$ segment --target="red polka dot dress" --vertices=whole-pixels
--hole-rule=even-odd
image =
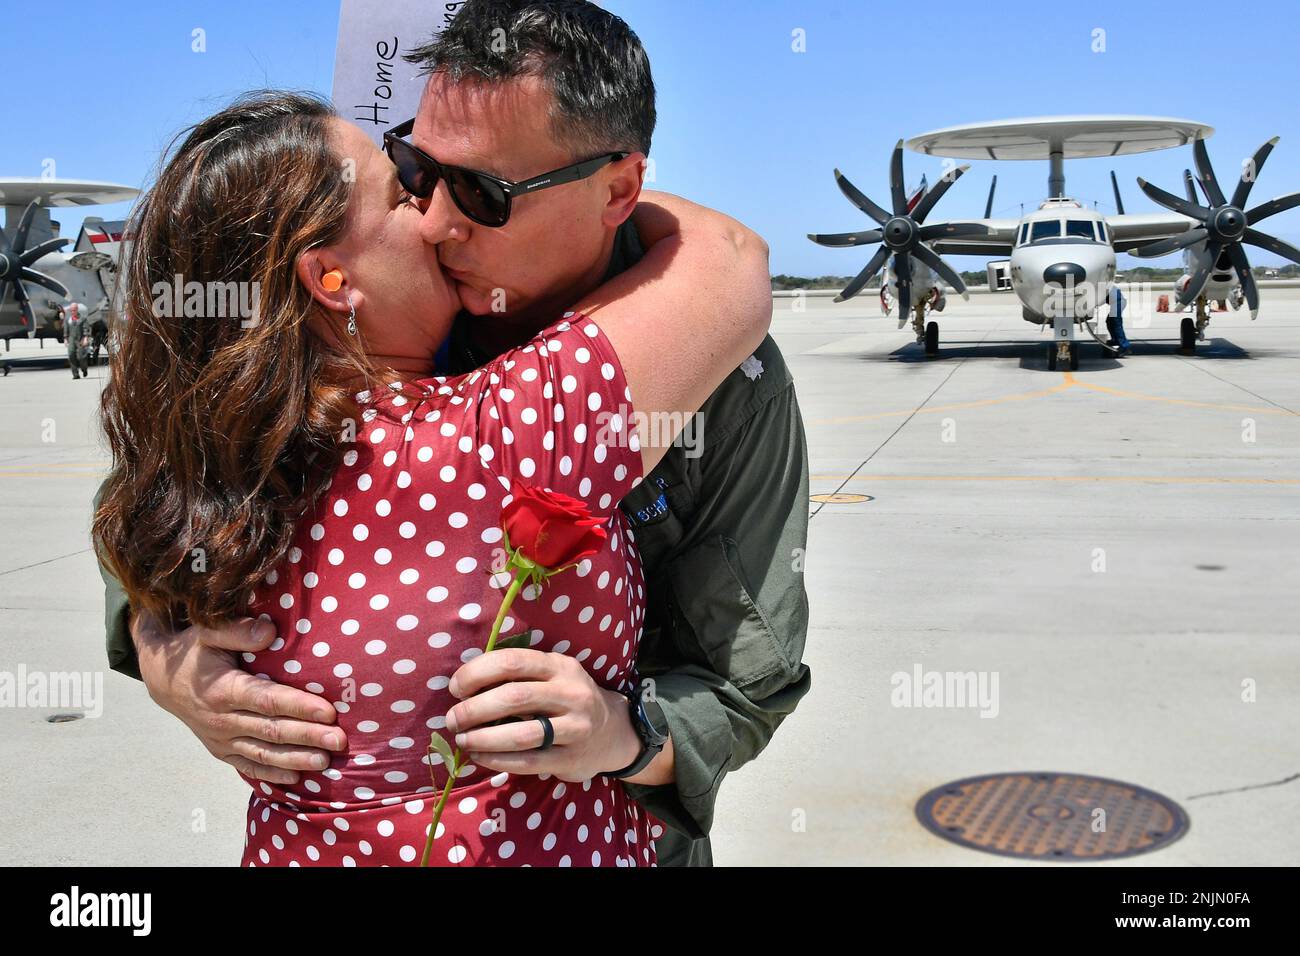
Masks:
[[[447,768],[427,752],[429,736],[456,702],[446,688],[455,669],[481,653],[510,579],[503,571],[500,514],[515,481],[579,497],[607,521],[605,548],[577,566],[520,592],[501,634],[530,630],[532,648],[573,656],[602,687],[626,692],[636,684],[635,663],[645,604],[641,563],[629,526],[616,504],[642,477],[628,387],[614,349],[593,321],[571,312],[527,345],[466,376],[417,382],[425,397],[365,394],[355,442],[310,518],[303,521],[287,560],[257,592],[254,613],[270,617],[281,635],[267,651],[244,655],[245,670],[324,696],[336,706],[349,748],[321,772],[305,772],[291,789],[252,779],[243,862],[248,865],[417,865]],[[430,865],[654,866],[654,840],[663,826],[627,796],[620,782],[603,776],[573,784],[552,777],[497,772],[470,764],[459,773],[433,843]]]

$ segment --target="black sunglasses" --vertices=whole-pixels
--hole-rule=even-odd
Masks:
[[[412,132],[415,120],[411,119],[383,133],[385,151],[396,167],[399,183],[406,192],[419,199],[426,199],[431,196],[440,178],[447,182],[450,194],[457,208],[472,221],[488,227],[503,227],[510,217],[513,198],[547,188],[588,178],[605,165],[626,158],[627,152],[614,152],[568,166],[519,182],[511,182],[486,173],[441,163],[402,138]]]

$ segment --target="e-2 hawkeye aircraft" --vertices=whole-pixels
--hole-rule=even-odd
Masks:
[[[50,208],[119,203],[136,197],[138,189],[110,183],[38,178],[0,178],[0,205],[5,211],[5,224],[0,230],[0,339],[60,337],[62,333],[58,320],[60,306],[72,301],[85,303],[91,323],[104,319],[111,310],[116,263],[125,223],[87,218],[72,253],[60,251],[74,239],[56,235],[56,225],[50,217]]]
[[[1192,350],[1208,322],[1207,297],[1230,296],[1234,279],[1255,317],[1258,312],[1258,293],[1242,243],[1257,245],[1300,263],[1300,250],[1251,228],[1261,220],[1300,203],[1300,193],[1281,196],[1247,210],[1243,206],[1276,138],[1265,144],[1245,166],[1231,198],[1222,195],[1203,143],[1214,129],[1188,120],[1135,116],[1069,116],[1009,120],[952,127],[913,137],[905,145],[923,154],[956,158],[1010,160],[1046,159],[1049,163],[1048,198],[1020,219],[991,219],[992,189],[982,219],[925,223],[929,212],[970,166],[951,167],[911,208],[903,188],[902,139],[896,144],[890,166],[891,212],[877,206],[836,169],[835,180],[846,197],[880,227],[862,232],[808,235],[812,241],[835,248],[882,243],[865,267],[844,289],[835,301],[851,298],[890,260],[884,282],[898,300],[901,327],[910,316],[916,337],[930,356],[938,353],[939,325],[926,315],[943,304],[941,280],[968,298],[963,280],[942,258],[943,254],[1009,257],[989,267],[1004,266],[1026,321],[1054,328],[1047,364],[1078,366],[1075,326],[1083,327],[1100,342],[1091,321],[1107,305],[1109,287],[1115,275],[1117,251],[1152,257],[1186,249],[1188,273],[1176,288],[1180,306],[1197,303],[1197,317],[1182,320],[1183,350]],[[1130,154],[1190,144],[1209,206],[1180,198],[1138,178],[1141,189],[1170,212],[1126,215],[1112,172],[1118,215],[1104,215],[1065,195],[1064,159]],[[1218,265],[1230,265],[1233,275],[1226,277]]]

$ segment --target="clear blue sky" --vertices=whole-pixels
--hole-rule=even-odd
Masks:
[[[1273,134],[1283,137],[1260,177],[1252,201],[1300,189],[1300,113],[1294,105],[1300,73],[1294,6],[1275,0],[1253,3],[1242,17],[1221,2],[1038,2],[889,4],[851,0],[605,0],[638,31],[649,52],[658,82],[660,119],[655,141],[656,185],[733,213],[764,234],[771,246],[773,273],[854,274],[866,259],[860,251],[822,249],[805,240],[805,232],[867,229],[867,220],[842,198],[830,175],[836,165],[878,202],[887,199],[887,162],[894,142],[934,128],[989,119],[1057,113],[1137,113],[1185,117],[1217,128],[1208,144],[1220,178],[1228,180],[1256,147]],[[20,81],[6,85],[4,135],[0,137],[0,176],[39,176],[46,158],[57,161],[57,176],[144,185],[170,136],[247,88],[270,86],[330,91],[338,12],[331,0],[101,3],[54,0],[0,0],[0,22],[23,26],[0,33],[0,59]],[[1187,148],[1115,159],[1067,162],[1067,192],[1113,211],[1108,174],[1115,167],[1129,212],[1156,209],[1135,187],[1136,175],[1181,192],[1181,170],[1192,162]],[[981,216],[990,176],[1000,177],[994,215],[1013,216],[1045,195],[1045,163],[977,163],[931,217]],[[1270,219],[1264,229],[1300,246],[1300,209]],[[941,161],[907,152],[908,184],[941,173]],[[207,30],[207,53],[191,53],[191,29]],[[74,237],[82,217],[67,209],[56,215]],[[1106,52],[1093,53],[1093,30],[1105,29]],[[805,30],[807,52],[792,51],[794,29]],[[90,213],[120,219],[122,206],[92,209]],[[954,261],[958,268],[982,268],[982,258]],[[1282,261],[1252,248],[1255,264]],[[429,0],[431,20],[442,4]]]

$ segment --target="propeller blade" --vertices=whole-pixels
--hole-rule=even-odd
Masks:
[[[1121,215],[1125,214],[1122,200],[1119,189],[1115,172],[1112,169],[1110,173],[1112,183],[1113,191],[1117,209],[1117,213]]]
[[[882,230],[872,230],[860,232],[833,234],[808,234],[808,238],[817,244],[829,247],[852,247],[869,244],[880,241],[883,236]]]
[[[1245,252],[1240,243],[1233,243],[1228,246],[1230,258],[1231,257],[1251,312],[1252,321],[1256,318],[1259,310],[1259,299],[1258,290]]]
[[[939,256],[927,247],[918,243],[912,250],[913,254],[935,272],[966,300],[969,300],[969,294],[964,283],[959,275]]]
[[[942,222],[923,226],[918,231],[916,236],[923,241],[931,241],[936,239],[957,238],[972,236],[986,236],[990,234],[989,228],[981,223],[971,222]]]
[[[1198,203],[1197,195],[1192,175],[1189,169],[1184,169],[1184,181],[1185,191],[1188,201],[1195,204]]]
[[[1300,205],[1300,192],[1274,198],[1252,208],[1245,213],[1248,223],[1254,224],[1277,213]]]
[[[1300,249],[1284,241],[1251,228],[1247,228],[1242,237],[1242,241],[1275,253],[1289,259],[1293,262],[1300,264]]]
[[[3,229],[0,227],[0,253],[5,253],[10,251],[11,246],[8,238],[4,233]]]
[[[997,182],[997,176],[993,175],[983,218],[987,219],[991,217],[993,201],[995,191]]]
[[[1185,306],[1195,301],[1198,297],[1217,261],[1221,246],[1216,243],[1210,243],[1207,247],[1207,255],[1203,263],[1191,277],[1183,292],[1177,298],[1180,306]]]
[[[34,337],[36,330],[36,318],[28,297],[21,281],[13,281],[11,282],[23,319],[23,325],[26,329],[29,338]]]
[[[1256,151],[1249,164],[1242,172],[1240,180],[1235,189],[1230,204],[1238,208],[1243,208],[1255,181],[1256,181],[1265,161],[1280,138],[1275,136],[1264,144]]]
[[[32,269],[24,268],[20,271],[21,281],[29,282],[41,286],[65,299],[70,298],[69,291],[64,284],[51,277]]]
[[[38,208],[40,204],[39,200],[33,200],[26,208],[23,213],[13,239],[13,248],[20,252],[26,248],[26,242]]]
[[[1197,219],[1203,222],[1209,218],[1210,209],[1172,194],[1138,176],[1137,180],[1139,186],[1146,195],[1157,203],[1191,218]]]
[[[903,182],[903,171],[902,160],[903,140],[899,139],[896,144],[891,158],[890,169],[890,189],[894,215],[904,215],[908,214],[907,205],[907,199]]]
[[[911,305],[911,289],[912,285],[910,263],[910,257],[907,252],[898,252],[894,259],[894,269],[896,285],[898,290],[900,315],[908,315]]]
[[[1194,159],[1201,184],[1211,202],[1216,206],[1224,205],[1226,201],[1217,181],[1202,137],[1198,135],[1195,140],[1193,146]]]
[[[64,236],[63,238],[53,238],[45,241],[30,249],[25,250],[20,257],[20,263],[24,266],[30,266],[45,255],[57,250],[73,240]]]
[[[841,292],[833,301],[841,302],[851,298],[858,294],[872,276],[880,269],[889,253],[888,247],[882,245],[863,269]]]
[[[917,224],[923,223],[928,214],[951,186],[969,169],[970,165],[962,165],[954,169],[951,173],[941,177],[939,182],[924,195],[910,215]]]
[[[873,202],[852,184],[839,170],[835,168],[834,173],[837,184],[845,196],[861,211],[882,226],[891,216]]]
[[[1174,251],[1185,248],[1205,239],[1208,235],[1208,230],[1204,227],[1196,227],[1179,235],[1156,241],[1147,245],[1130,250],[1128,254],[1142,258],[1159,257]]]

